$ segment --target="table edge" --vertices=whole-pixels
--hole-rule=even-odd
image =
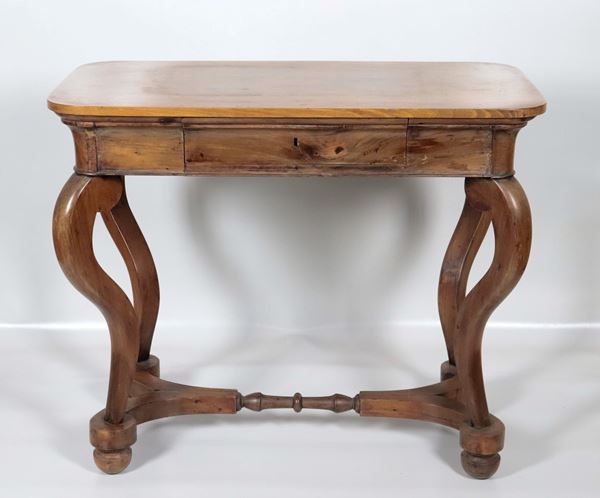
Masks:
[[[191,118],[287,118],[291,119],[302,118],[402,118],[425,119],[448,118],[468,119],[487,118],[530,118],[543,114],[546,110],[546,102],[542,100],[534,106],[518,108],[398,108],[311,108],[217,107],[198,108],[176,107],[131,107],[109,106],[80,106],[52,100],[52,95],[47,101],[48,108],[60,116],[121,117]]]

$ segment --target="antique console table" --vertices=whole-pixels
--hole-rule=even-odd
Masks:
[[[472,477],[489,478],[498,468],[504,435],[503,423],[488,412],[481,366],[481,345],[484,328],[492,312],[516,285],[525,268],[531,243],[531,220],[527,197],[514,175],[513,157],[516,134],[528,121],[545,110],[545,100],[520,71],[510,66],[482,63],[234,62],[108,62],[81,66],[50,95],[48,105],[72,131],[76,156],[75,170],[58,197],[53,220],[54,243],[59,263],[71,283],[103,312],[110,332],[112,357],[106,407],[91,419],[90,434],[96,465],[106,473],[118,473],[128,466],[138,423],[181,414],[235,413],[243,408],[258,411],[271,408],[324,409],[339,412],[353,410],[362,416],[397,417],[430,421],[459,430],[463,467]],[[159,378],[159,360],[149,353],[159,306],[159,285],[151,253],[129,207],[125,192],[124,175],[282,176],[465,176],[466,202],[443,261],[439,283],[439,313],[448,354],[439,383],[411,390],[363,391],[353,397],[337,394],[322,397],[280,396],[180,385]],[[92,230],[99,212],[127,266],[132,286],[133,302],[97,263],[92,244]],[[490,224],[496,239],[492,264],[480,281],[467,293],[467,279],[472,263]]]

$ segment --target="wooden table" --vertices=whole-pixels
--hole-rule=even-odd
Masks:
[[[516,285],[526,267],[531,243],[531,217],[526,195],[514,176],[513,157],[516,134],[530,119],[546,110],[544,98],[519,70],[507,65],[476,63],[236,62],[108,62],[80,66],[49,96],[48,105],[73,132],[76,159],[75,170],[58,197],[53,220],[54,243],[59,263],[71,283],[103,312],[110,331],[112,356],[106,408],[91,419],[90,435],[97,466],[106,473],[118,473],[129,465],[137,425],[154,419],[192,413],[235,413],[243,408],[258,411],[271,408],[324,409],[339,412],[353,410],[362,416],[397,417],[430,421],[459,430],[463,467],[472,477],[489,478],[498,468],[504,435],[504,424],[488,412],[481,366],[481,343],[485,325],[492,312]],[[352,397],[339,394],[324,397],[272,396],[259,393],[243,395],[236,390],[185,386],[160,379],[158,358],[149,354],[159,306],[159,286],[153,258],[126,200],[124,175],[158,175],[263,176],[465,176],[466,202],[443,261],[439,283],[439,313],[448,355],[441,368],[441,382],[411,390],[363,391]],[[127,266],[133,290],[133,303],[97,262],[91,242],[96,213],[100,213]],[[495,238],[495,252],[489,270],[467,294],[466,287],[471,264],[491,223]]]

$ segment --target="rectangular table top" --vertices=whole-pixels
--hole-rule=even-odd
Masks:
[[[48,99],[48,107],[60,115],[118,117],[229,118],[470,118],[527,118],[544,113],[545,99],[520,71],[512,66],[488,63],[452,62],[155,62],[123,61],[119,62],[102,62],[80,66],[55,89]]]

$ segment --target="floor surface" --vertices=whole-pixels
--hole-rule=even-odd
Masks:
[[[109,349],[105,330],[0,330],[3,355],[0,364],[1,432],[0,497],[103,497],[159,496],[262,497],[435,497],[590,497],[600,495],[600,330],[536,330],[491,328],[485,336],[484,351],[489,406],[507,425],[506,444],[499,473],[487,482],[466,478],[460,466],[457,432],[425,423],[305,411],[242,412],[234,416],[188,416],[152,422],[140,427],[130,469],[117,476],[102,475],[94,466],[87,437],[87,423],[91,415],[102,408],[105,397]],[[353,395],[360,390],[410,387],[435,382],[443,351],[440,332],[424,326],[413,330],[316,330],[294,333],[288,331],[226,330],[201,331],[163,325],[157,334],[154,350],[161,359],[162,376],[168,380],[214,387],[234,387],[245,393],[327,395],[337,392]]]

